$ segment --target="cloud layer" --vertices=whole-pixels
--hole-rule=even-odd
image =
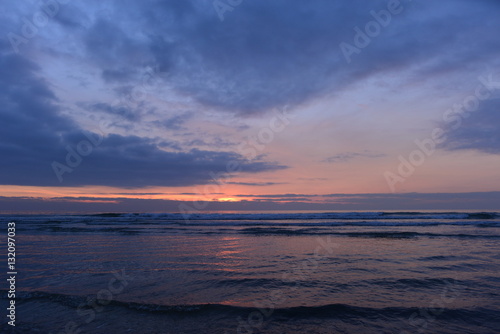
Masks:
[[[480,192],[476,193],[434,193],[378,194],[331,194],[330,196],[336,198],[337,202],[323,203],[307,201],[307,195],[302,196],[278,195],[252,201],[230,202],[209,202],[206,207],[212,210],[256,210],[260,212],[264,210],[372,210],[377,212],[383,210],[462,210],[466,209],[493,210],[500,211],[500,192]],[[71,198],[55,198],[45,199],[29,197],[18,198],[0,196],[0,213],[25,212],[130,212],[180,212],[181,203],[190,208],[194,203],[174,201],[116,197],[108,199],[87,197]]]
[[[452,125],[448,124],[445,125],[446,133],[446,140],[441,147],[450,150],[473,150],[493,154],[500,154],[500,98],[497,97],[480,103],[475,111],[469,112],[465,112],[462,117],[456,116]]]
[[[79,186],[95,185],[134,188],[153,186],[188,186],[212,182],[211,173],[227,172],[229,162],[237,163],[243,173],[271,172],[296,167],[289,175],[304,175],[300,168],[310,169],[316,180],[331,180],[326,171],[330,167],[342,172],[342,161],[354,165],[369,158],[378,163],[402,152],[388,152],[402,140],[394,134],[407,131],[415,138],[421,135],[423,122],[413,125],[418,116],[406,114],[429,108],[440,111],[444,100],[451,100],[475,83],[478,74],[497,72],[500,67],[500,40],[495,32],[500,30],[500,3],[488,0],[398,1],[376,0],[367,2],[280,0],[259,0],[245,1],[224,14],[223,22],[212,1],[177,0],[107,1],[90,0],[83,3],[61,1],[44,24],[37,23],[35,13],[47,13],[47,2],[6,3],[0,22],[0,27],[6,34],[0,42],[0,120],[0,185]],[[484,101],[457,127],[441,123],[447,138],[440,148],[454,151],[473,150],[481,153],[500,154],[500,125],[498,96]],[[298,135],[288,134],[281,137],[267,128],[256,128],[256,121],[272,115],[272,109],[287,105],[303,112],[295,126]],[[275,179],[272,183],[245,177],[243,182],[227,182],[234,187],[254,186],[264,190],[274,186],[293,187],[293,180]],[[239,152],[238,147],[253,125],[257,159],[249,161]],[[338,120],[354,128],[364,122],[374,125],[357,138],[334,124]],[[344,133],[337,146],[330,148],[330,137],[323,128],[326,118],[336,133]],[[104,119],[114,126],[99,134],[95,129],[88,140],[90,125]],[[377,127],[389,116],[394,117],[393,134],[381,134]],[[350,115],[362,103],[366,106],[359,119]],[[348,56],[340,45],[349,45],[353,51]],[[272,135],[274,150],[264,142]],[[421,101],[423,106],[408,105],[407,101]],[[302,167],[306,158],[315,163]],[[380,90],[388,95],[373,98]],[[304,134],[312,139],[300,142]],[[383,174],[374,171],[365,175]],[[320,105],[328,99],[329,106]]]
[[[90,133],[62,114],[58,98],[54,95],[46,81],[38,75],[39,69],[37,65],[21,56],[8,51],[4,43],[0,50],[0,84],[3,88],[0,92],[0,123],[5,125],[0,134],[0,156],[6,158],[0,160],[0,184],[8,185],[65,186],[101,185],[129,188],[149,186],[186,186],[211,182],[210,172],[215,173],[224,172],[230,175],[237,169],[245,173],[253,173],[287,168],[283,165],[262,161],[248,161],[238,153],[201,150],[193,149],[183,152],[170,152],[160,149],[156,140],[132,135],[126,136],[114,134]],[[123,115],[127,114],[103,105],[93,105],[91,108]],[[228,163],[235,164],[238,168],[227,169]]]
[[[498,3],[491,1],[444,0],[438,3],[428,2],[400,1],[397,12],[384,19],[390,2],[383,0],[370,1],[369,5],[363,2],[279,0],[270,2],[262,0],[248,1],[225,13],[222,23],[210,1],[110,1],[105,5],[90,1],[85,7],[74,4],[63,5],[56,18],[62,32],[75,38],[75,47],[85,62],[89,62],[100,69],[102,79],[109,84],[121,84],[137,80],[141,67],[150,66],[156,69],[158,77],[166,84],[206,105],[238,113],[256,113],[286,104],[295,105],[324,94],[331,94],[376,73],[395,71],[412,66],[421,65],[421,75],[445,73],[458,68],[476,66],[479,61],[488,61],[500,51],[500,41],[491,34],[484,34],[481,27],[490,31],[500,28],[497,18]],[[376,22],[382,20],[376,35],[365,37],[364,45],[359,46],[356,27],[365,33],[370,21]],[[359,49],[348,63],[340,47],[340,43],[347,43]]]

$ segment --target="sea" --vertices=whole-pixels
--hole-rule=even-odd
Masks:
[[[1,226],[1,333],[113,333],[202,333],[233,334],[267,333],[272,334],[319,333],[500,333],[500,213],[496,212],[390,212],[209,212],[187,215],[176,213],[112,213],[57,215],[0,215]],[[15,224],[15,298],[9,298],[10,285],[7,264],[7,226],[10,221]],[[9,324],[9,302],[15,299],[15,327]]]

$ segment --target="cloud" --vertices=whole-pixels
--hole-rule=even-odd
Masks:
[[[238,164],[243,173],[255,173],[282,169],[287,167],[262,160],[248,161],[236,153],[193,149],[181,152],[168,152],[159,148],[160,143],[154,139],[135,136],[126,136],[110,134],[92,144],[90,154],[82,154],[79,159],[74,156],[79,144],[85,141],[90,144],[87,137],[88,133],[70,119],[61,115],[58,99],[49,88],[49,84],[38,76],[39,68],[33,62],[6,50],[6,45],[0,45],[0,84],[3,88],[0,92],[0,123],[5,125],[0,134],[0,178],[0,184],[9,185],[64,186],[102,185],[129,188],[149,186],[183,186],[207,183],[211,180],[210,173],[226,172],[228,161]],[[133,117],[127,110],[115,109],[103,103],[90,106],[96,110]],[[63,182],[59,182],[53,167],[54,161],[67,167],[61,175]],[[98,139],[97,133],[90,133],[91,137]],[[83,151],[88,152],[89,146]]]
[[[124,79],[131,78],[136,72],[137,66],[129,66],[134,64],[144,56],[144,51],[140,42],[133,39],[129,34],[114,23],[110,17],[100,16],[97,12],[96,19],[86,31],[82,41],[78,41],[84,44],[86,55],[86,59],[95,61],[102,69],[102,79],[109,81],[120,81]]]
[[[234,147],[241,143],[233,141],[228,140],[216,135],[217,136],[211,136],[210,140],[205,140],[209,137],[209,133],[202,133],[201,136],[203,139],[198,138],[186,141],[182,144],[188,147],[204,147],[202,146],[209,147]]]
[[[115,116],[117,116],[126,120],[132,122],[140,121],[141,117],[141,112],[137,109],[133,109],[127,106],[123,105],[111,105],[107,103],[97,102],[99,103],[79,103],[80,106],[84,108],[93,113],[99,112]]]
[[[286,183],[268,182],[227,182],[227,184],[239,185],[250,186],[268,186],[284,184]]]
[[[454,119],[453,124],[449,123],[445,123],[441,124],[445,131],[446,140],[440,147],[450,151],[459,150],[475,150],[481,152],[493,154],[500,154],[500,98],[496,98],[484,101],[479,104],[478,110],[464,114],[469,116],[462,118],[458,113]]]
[[[392,18],[390,23],[347,63],[339,47],[340,42],[354,43],[355,27],[365,28],[366,23],[374,20],[371,12],[387,9],[387,0],[376,0],[368,2],[281,0],[246,0],[220,21],[211,1],[172,0],[168,1],[115,1],[70,2],[26,44],[20,46],[22,56],[8,52],[11,48],[7,39],[0,40],[0,123],[6,125],[0,135],[0,184],[39,185],[106,185],[129,187],[153,185],[178,186],[210,182],[209,172],[225,171],[228,161],[235,160],[248,173],[279,170],[287,167],[264,159],[248,162],[239,154],[228,151],[236,146],[236,135],[206,135],[199,123],[228,116],[222,123],[262,113],[279,106],[304,104],[326,95],[341,94],[356,84],[364,91],[363,100],[370,98],[372,81],[364,80],[373,76],[404,84],[410,82],[420,88],[419,81],[435,82],[435,78],[455,71],[453,78],[472,76],[479,69],[499,65],[500,41],[493,32],[499,30],[498,2],[453,0],[433,1],[401,1],[404,11]],[[448,150],[471,149],[498,154],[498,115],[492,99],[470,116],[459,129],[446,128],[448,139],[444,146]],[[82,128],[102,116],[118,127],[119,134],[110,134],[64,176],[64,182],[60,184],[50,166],[55,161],[66,164],[67,148],[75,149],[86,137]],[[16,2],[7,2],[0,23],[1,31],[21,33],[23,17],[31,17],[41,4],[36,1],[20,7]],[[326,158],[326,162],[338,163],[381,156],[367,151],[342,153]],[[82,115],[66,117],[64,108],[72,106],[83,97],[90,99],[83,102]],[[417,90],[402,96],[411,99],[423,92],[430,99],[435,92]],[[71,74],[87,84],[83,92],[76,90]],[[374,106],[381,120],[391,113]],[[131,104],[117,106],[108,103],[116,98]],[[179,129],[193,135],[175,134],[177,140],[167,137]],[[151,136],[164,134],[165,138],[147,138],[136,135],[146,133]],[[152,69],[154,80],[145,80],[144,74]],[[181,110],[197,110],[185,114]]]
[[[352,56],[352,63],[348,64],[339,46],[342,42],[354,44],[355,25],[364,30],[366,23],[375,20],[369,11],[378,12],[387,8],[387,0],[372,1],[368,4],[339,1],[323,1],[277,0],[272,2],[263,0],[248,1],[227,13],[223,23],[210,2],[187,1],[114,1],[105,16],[93,11],[94,20],[87,24],[79,42],[84,44],[88,60],[93,61],[101,70],[103,78],[108,82],[132,80],[137,74],[137,68],[145,65],[158,67],[157,75],[183,95],[187,95],[204,105],[241,114],[257,113],[287,104],[300,104],[318,96],[345,89],[350,85],[373,74],[388,72],[417,64],[426,65],[419,69],[421,78],[473,66],[479,66],[486,61],[494,59],[500,48],[500,42],[490,31],[500,28],[496,11],[499,5],[492,2],[442,1],[438,3],[401,1],[402,13],[392,17],[389,25],[381,28],[381,33],[373,38],[369,45]],[[94,6],[87,6],[80,11],[89,12],[95,10]],[[66,22],[69,14],[65,12]]]
[[[386,155],[387,154],[369,152],[369,150],[365,150],[361,152],[350,152],[342,153],[332,156],[329,157],[323,160],[323,162],[332,163],[342,163],[350,161],[354,159],[361,158],[374,158],[385,157]]]
[[[295,202],[293,203],[302,202],[307,202],[311,201],[311,199],[307,197],[297,197],[292,200],[289,198],[282,198],[264,199],[256,198],[252,200],[252,202],[265,203],[271,203],[290,202]]]
[[[218,111],[229,111],[239,115],[255,114],[285,105],[295,105],[307,102],[319,96],[335,94],[369,76],[412,67],[415,72],[413,79],[427,80],[431,77],[454,71],[479,67],[486,62],[494,63],[500,50],[500,41],[490,32],[500,29],[498,18],[498,4],[493,1],[474,2],[455,0],[445,0],[438,2],[401,1],[402,13],[392,17],[390,22],[368,45],[352,56],[352,62],[348,64],[339,46],[342,42],[354,45],[355,27],[365,28],[366,24],[374,19],[370,11],[378,12],[387,9],[387,0],[376,0],[368,2],[277,0],[272,2],[264,0],[247,1],[225,15],[225,21],[221,22],[211,1],[125,1],[110,1],[104,5],[97,2],[65,4],[54,18],[59,30],[54,36],[72,36],[71,53],[56,39],[52,54],[73,55],[83,66],[96,67],[105,84],[111,86],[122,85],[141,86],[143,79],[141,69],[155,68],[155,83],[161,87],[171,87],[179,94]]]
[[[270,199],[279,198],[297,198],[316,197],[321,195],[317,195],[313,194],[312,195],[304,194],[274,194],[254,195],[245,195],[241,194],[243,195],[235,195],[238,197],[244,197],[263,198],[272,198]]]
[[[125,196],[140,196],[157,195],[166,195],[163,193],[137,193],[131,192],[133,193],[115,193],[112,195]]]
[[[325,181],[329,179],[327,178],[319,178],[311,177],[313,178],[308,178],[300,177],[302,178],[298,178],[298,180],[309,181]]]
[[[192,113],[184,113],[182,114],[173,116],[163,120],[157,120],[150,122],[153,124],[158,127],[169,130],[181,130],[185,129],[183,126],[186,122],[194,116],[194,114]]]
[[[379,212],[383,210],[406,210],[419,211],[428,209],[439,210],[461,210],[468,209],[487,210],[496,211],[500,210],[500,192],[475,192],[471,193],[417,193],[395,194],[331,194],[340,198],[346,197],[349,200],[326,203],[308,201],[310,197],[284,198],[251,201],[229,202],[221,202],[217,201],[209,202],[209,209],[214,210],[255,210],[259,212],[270,210],[371,210]],[[69,197],[44,199],[31,197],[0,197],[0,212],[4,213],[27,212],[60,212],[64,213],[73,212],[164,212],[179,212],[179,204],[193,205],[188,201],[176,201],[156,199],[116,198]]]
[[[194,149],[186,152],[168,152],[159,150],[154,140],[133,136],[127,136],[109,135],[95,151],[84,160],[79,168],[65,178],[65,184],[72,185],[86,184],[101,185],[107,185],[119,187],[168,186],[183,186],[207,183],[211,179],[210,173],[228,172],[227,166],[229,162],[238,164],[244,173],[253,173],[283,169],[282,165],[261,161],[248,162],[238,154],[229,152],[220,152],[206,151]]]
[[[342,42],[355,45],[355,26],[363,30],[368,22],[375,20],[370,11],[379,12],[387,9],[388,0],[375,0],[367,2],[280,0],[271,1],[261,0],[246,1],[225,15],[225,20],[221,22],[211,1],[178,0],[174,1],[147,1],[115,0],[104,4],[94,1],[83,4],[73,3],[65,4],[54,18],[58,29],[50,39],[54,44],[52,54],[62,53],[66,57],[71,55],[85,66],[97,67],[101,79],[108,85],[141,84],[141,68],[149,67],[157,69],[156,75],[161,87],[172,87],[180,94],[206,106],[243,115],[259,113],[275,107],[305,103],[319,96],[334,94],[372,75],[410,68],[415,71],[413,79],[427,80],[431,77],[458,70],[480,68],[486,62],[495,63],[500,49],[500,41],[491,31],[500,30],[497,1],[483,1],[445,0],[437,2],[401,1],[402,13],[392,16],[389,25],[380,28],[380,33],[370,39],[370,43],[352,56],[352,62],[348,64],[339,46]],[[4,25],[16,25],[2,30],[19,32],[19,20],[9,20]],[[71,44],[60,45],[59,36],[71,36]],[[14,9],[19,6],[8,3]]]

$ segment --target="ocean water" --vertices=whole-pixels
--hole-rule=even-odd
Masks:
[[[500,333],[500,213],[469,212],[305,212],[298,213],[202,213],[185,217],[179,214],[24,215],[0,216],[3,235],[0,246],[6,250],[6,222],[16,222],[16,328],[6,324],[7,291],[6,270],[2,270],[2,333],[287,333]],[[6,254],[2,251],[2,263],[7,264]]]

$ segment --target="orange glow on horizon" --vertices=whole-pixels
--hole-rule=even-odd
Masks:
[[[224,197],[222,198],[218,198],[218,201],[227,202],[237,202],[241,200],[239,199],[238,199],[231,197]]]

